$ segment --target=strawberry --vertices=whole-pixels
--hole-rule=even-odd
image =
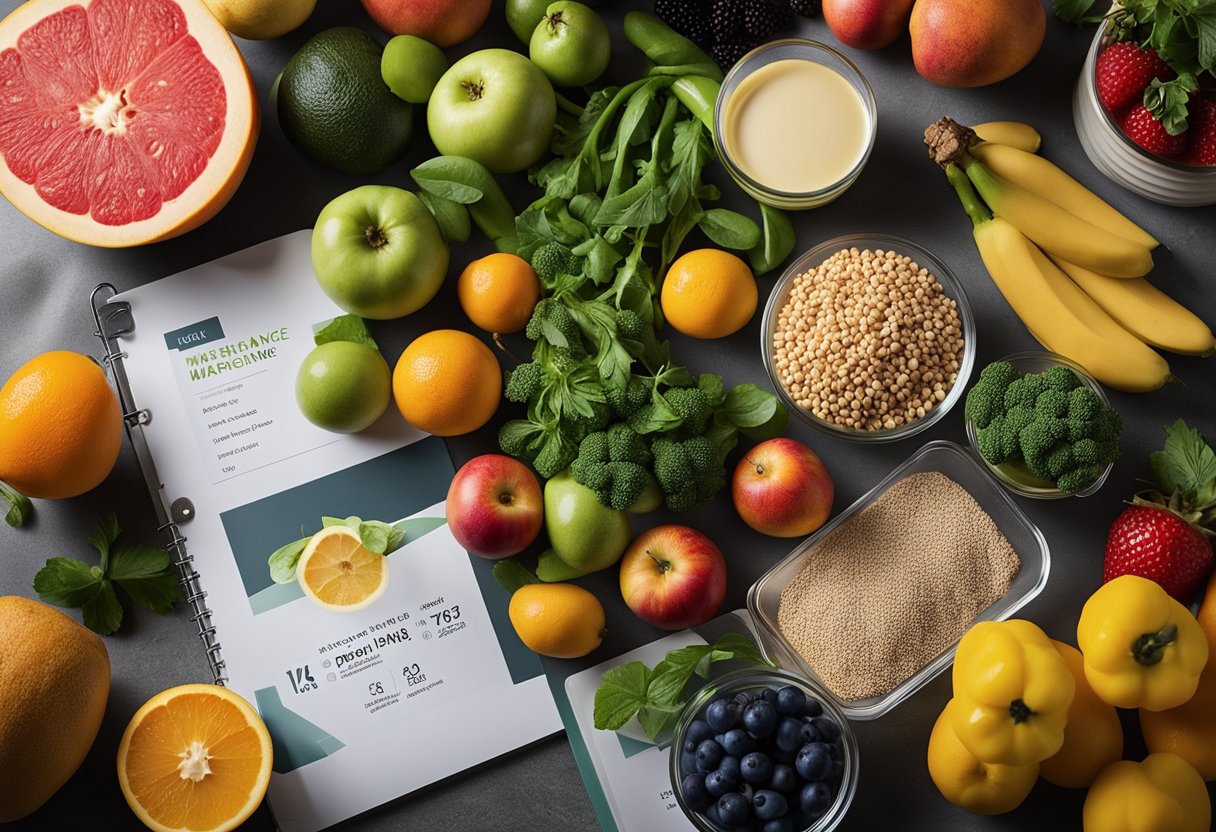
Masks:
[[[1180,420],[1166,429],[1167,436],[1164,450],[1152,454],[1150,460],[1159,489],[1135,496],[1133,504],[1122,512],[1111,526],[1105,550],[1104,582],[1126,574],[1133,574],[1155,581],[1182,604],[1190,604],[1213,565],[1214,553],[1210,536],[1216,534],[1216,452],[1206,444],[1198,432]]]
[[[1109,112],[1118,112],[1139,99],[1152,80],[1158,78],[1173,79],[1174,73],[1153,49],[1143,50],[1133,42],[1120,42],[1107,47],[1097,56],[1095,76],[1098,97]]]
[[[1199,97],[1194,97],[1190,103],[1190,123],[1188,144],[1180,160],[1187,164],[1202,166],[1216,166],[1216,100]]]
[[[1185,132],[1175,136],[1168,133],[1160,120],[1147,108],[1141,103],[1137,103],[1120,119],[1120,125],[1124,132],[1132,141],[1154,155],[1166,158],[1175,158],[1185,149],[1187,139]]]

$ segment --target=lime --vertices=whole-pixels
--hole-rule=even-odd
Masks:
[[[427,103],[436,84],[448,68],[449,64],[443,52],[435,45],[421,38],[411,35],[400,35],[391,39],[385,47],[381,62],[381,72],[384,81],[399,98],[414,104],[423,104]]]
[[[412,133],[412,106],[394,95],[381,76],[382,47],[369,35],[352,27],[339,27],[323,31],[307,42],[290,60],[280,78],[277,91],[277,117],[286,136],[302,153],[319,162],[352,174],[377,173],[405,155]]]
[[[376,421],[386,410],[390,400],[391,378],[387,363],[377,350],[363,344],[345,341],[334,341],[317,346],[307,355],[298,372],[296,383],[296,398],[302,414],[312,423],[333,432],[350,433],[361,431]]]

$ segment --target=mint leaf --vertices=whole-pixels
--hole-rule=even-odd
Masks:
[[[651,675],[650,669],[639,660],[605,672],[595,694],[593,715],[595,728],[602,730],[617,730],[625,725],[648,702],[647,691]]]
[[[117,631],[121,625],[123,618],[123,609],[117,597],[112,585],[109,581],[101,581],[98,585],[98,592],[82,606],[83,622],[85,626],[101,635],[110,635]]]
[[[709,645],[693,645],[671,651],[654,669],[647,693],[647,697],[650,702],[660,704],[669,704],[677,702],[681,697],[696,667],[711,653],[712,649]]]
[[[155,547],[139,545],[115,549],[111,554],[111,564],[108,576],[114,582],[136,602],[148,610],[161,614],[169,613],[173,604],[181,599],[181,588],[167,551]]]
[[[395,530],[387,524],[377,521],[365,521],[359,523],[357,530],[362,544],[367,550],[384,555],[387,551],[390,538],[390,532]]]
[[[41,600],[47,603],[63,607],[78,608],[92,600],[99,590],[101,585],[100,569],[92,568],[78,560],[62,557],[48,559],[46,565],[35,575],[33,587]]]
[[[5,511],[5,522],[12,527],[17,528],[22,526],[29,517],[33,510],[32,503],[28,498],[0,482],[0,506],[8,505]]]
[[[758,225],[748,217],[727,209],[714,208],[704,212],[698,224],[699,228],[709,239],[720,247],[734,250],[747,251],[757,246],[761,240],[761,231]]]
[[[790,219],[781,211],[765,204],[761,204],[763,224],[763,238],[749,253],[749,260],[754,274],[758,277],[776,268],[790,255],[796,244],[796,235]]]
[[[774,438],[783,434],[788,425],[788,412],[785,407],[775,395],[752,384],[741,384],[732,389],[727,395],[721,407],[715,413],[716,418],[719,414],[742,433],[752,439],[759,441]]]
[[[713,646],[715,651],[730,652],[734,658],[766,666],[772,666],[754,642],[747,636],[741,633],[727,633],[718,639]]]
[[[1164,450],[1150,454],[1150,463],[1159,487],[1167,498],[1176,491],[1195,509],[1202,510],[1216,502],[1216,454],[1196,429],[1190,427],[1181,418],[1166,429],[1166,438]]]
[[[657,741],[661,735],[674,726],[684,706],[683,701],[667,705],[650,702],[640,708],[637,714],[638,720],[647,736],[652,740]]]
[[[287,544],[272,553],[268,560],[270,574],[275,583],[282,584],[294,582],[297,578],[296,573],[298,562],[311,537],[305,537]]]
[[[344,341],[356,343],[378,350],[378,347],[362,318],[356,315],[350,314],[334,318],[329,323],[314,334],[314,341],[317,346],[336,341]]]
[[[107,571],[110,549],[121,533],[115,514],[111,513],[99,520],[97,528],[88,536],[88,543],[99,551],[102,572]]]
[[[492,575],[507,592],[512,594],[525,585],[539,582],[537,577],[530,572],[517,560],[513,558],[497,561],[492,570]]]

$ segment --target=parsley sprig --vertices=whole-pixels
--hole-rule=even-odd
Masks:
[[[120,588],[134,603],[159,614],[166,614],[181,597],[181,589],[167,551],[153,546],[118,544],[121,529],[114,513],[101,520],[88,541],[100,554],[100,564],[91,566],[80,560],[64,557],[51,558],[35,576],[33,587],[44,602],[64,607],[82,609],[84,625],[102,635],[114,634],[122,624],[124,611],[115,588]]]
[[[0,508],[4,508],[4,518],[6,523],[14,528],[21,527],[32,512],[32,504],[29,499],[0,481]]]

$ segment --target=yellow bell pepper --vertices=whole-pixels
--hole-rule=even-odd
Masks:
[[[956,736],[976,759],[984,763],[1019,766],[1040,762],[1061,750],[1068,711],[1076,686],[1063,658],[1043,631],[1028,620],[977,623],[961,640],[956,653],[953,675],[955,701],[949,712]]]
[[[1194,616],[1154,582],[1138,576],[1124,575],[1109,582],[1092,595],[1083,608],[1077,631],[1078,644],[1084,657],[1084,670],[1091,687],[1106,702],[1120,708],[1141,708],[1158,711],[1176,707],[1188,701],[1195,693],[1200,675],[1208,660],[1209,648],[1203,632]]]
[[[1167,753],[1156,753],[1148,756],[1143,762],[1119,761],[1106,767],[1090,787],[1083,808],[1083,832],[1210,832],[1212,811],[1209,795],[1201,776],[1180,757]]]

